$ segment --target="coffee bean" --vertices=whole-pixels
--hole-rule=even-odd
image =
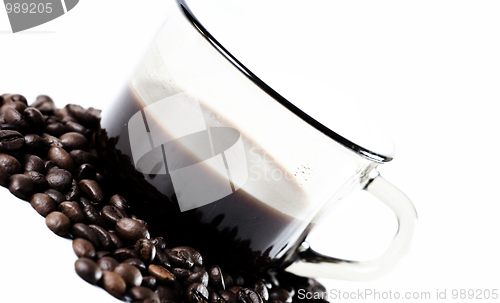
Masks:
[[[109,233],[102,227],[97,225],[91,224],[88,226],[93,230],[96,235],[98,239],[100,244],[99,247],[105,250],[106,250],[110,251],[114,249],[114,244],[111,238]]]
[[[85,257],[83,258],[79,258],[75,263],[75,270],[78,275],[84,280],[88,282],[88,283],[95,284],[100,280],[103,275],[102,271],[96,263],[90,259]]]
[[[8,187],[9,191],[17,197],[21,199],[25,200],[29,199],[32,194],[34,190],[34,185],[32,180],[27,176],[23,174],[15,174],[10,177],[10,182]]]
[[[153,264],[148,265],[148,273],[156,278],[158,283],[167,284],[174,281],[175,279],[175,275],[165,268],[161,266]]]
[[[74,161],[75,166],[79,166],[86,163],[92,164],[96,162],[96,158],[93,155],[86,151],[82,150],[73,150],[69,153],[72,158]]]
[[[73,238],[82,238],[87,240],[91,242],[94,246],[94,247],[98,247],[99,245],[99,241],[96,234],[94,232],[91,228],[86,225],[82,223],[76,223],[72,226],[71,231]]]
[[[52,168],[57,167],[54,162],[50,160],[46,160],[44,163],[46,173],[47,172],[49,172]]]
[[[169,269],[172,267],[169,259],[165,253],[160,249],[159,250],[157,246],[154,262],[168,269]]]
[[[160,303],[160,300],[157,294],[150,289],[146,287],[142,286],[137,286],[132,288],[131,288],[128,293],[129,296],[136,302]]]
[[[4,103],[12,102],[16,102],[17,101],[22,103],[26,105],[26,106],[28,105],[27,102],[26,98],[22,95],[18,94],[6,94],[4,98]]]
[[[85,216],[82,210],[79,206],[77,202],[71,201],[65,201],[60,204],[58,208],[63,213],[68,217],[73,224],[76,223],[83,223],[85,220]]]
[[[231,275],[227,274],[229,273],[223,272],[223,276],[225,284],[226,289],[227,289],[232,286],[234,285],[233,279],[232,279]]]
[[[79,187],[75,179],[73,179],[69,190],[65,195],[66,200],[71,201],[77,201],[79,198],[80,192]]]
[[[123,244],[121,240],[117,234],[113,232],[113,234],[110,230],[109,235],[110,233],[110,237],[113,242],[115,247],[118,249],[123,247]]]
[[[52,167],[48,172],[46,176],[46,179],[50,187],[60,192],[64,192],[68,191],[71,187],[72,179],[73,181],[72,176],[70,172],[65,169],[61,169],[56,167]]]
[[[10,130],[15,131],[21,133],[21,129],[18,127],[14,125],[10,124],[1,123],[0,126],[0,130]],[[1,118],[4,118],[1,115],[1,108],[0,111],[0,122],[2,122]]]
[[[227,289],[235,294],[239,293],[238,292],[242,287],[243,286],[234,285],[230,287]]]
[[[253,289],[265,302],[268,301],[269,297],[268,289],[265,284],[261,281],[258,281],[253,284]]]
[[[171,271],[174,275],[175,276],[177,281],[184,281],[190,276],[192,272],[187,269],[175,267],[174,268],[170,268],[169,271]]]
[[[81,196],[80,196],[78,201],[80,206],[82,209],[86,207],[88,205],[89,205],[93,206],[92,201],[85,197]]]
[[[24,117],[27,121],[31,128],[34,132],[39,132],[43,129],[45,125],[45,121],[43,116],[41,112],[37,109],[33,107],[28,107],[24,109],[23,114]]]
[[[53,100],[49,97],[45,95],[39,95],[36,100],[31,106],[36,108],[44,115],[50,115],[54,114],[55,106]]]
[[[115,207],[113,206],[107,205],[103,207],[101,211],[102,215],[103,218],[108,225],[109,226],[115,226],[117,222],[121,219],[126,217],[126,215],[123,211],[119,210]]]
[[[43,160],[39,157],[35,155],[32,155],[28,154],[23,157],[23,163],[24,163],[23,167],[25,171],[35,171],[44,174],[46,173],[45,168],[45,164]]]
[[[253,290],[249,288],[244,287],[239,290],[237,294],[238,300],[239,301],[243,303],[263,303],[263,301],[261,297]]]
[[[284,303],[291,303],[292,301],[292,297],[289,292],[282,288],[278,287],[275,287],[270,290],[269,291],[269,301],[276,300],[278,300]]]
[[[0,109],[0,113],[1,115],[5,115],[5,110],[8,108],[12,108],[16,110],[20,113],[21,113],[27,108],[26,104],[23,103],[18,101],[13,101],[15,102],[8,102],[1,106]]]
[[[46,125],[44,129],[44,132],[49,134],[55,137],[59,137],[65,133],[67,132],[66,126],[62,123],[61,122],[57,122],[51,123],[50,121],[46,121]]]
[[[85,179],[96,180],[96,172],[95,168],[91,165],[87,163],[84,163],[77,168],[76,173],[76,179],[79,181]]]
[[[85,213],[86,221],[89,225],[90,224],[98,225],[102,227],[106,227],[106,225],[104,219],[103,219],[101,214],[95,209],[93,205],[88,205],[83,208],[84,215]]]
[[[152,289],[155,289],[157,282],[156,283],[156,278],[153,276],[143,276],[142,282],[141,285],[142,286]]]
[[[71,172],[75,170],[75,168],[74,163],[72,158],[63,148],[59,147],[51,147],[47,153],[47,157],[52,161],[58,166],[63,169],[67,170]]]
[[[79,187],[82,194],[83,194],[93,201],[99,204],[104,201],[104,195],[99,185],[96,181],[88,179],[83,179],[78,182]]]
[[[0,130],[0,152],[13,152],[17,151],[22,148],[25,144],[25,141],[23,136],[19,132],[10,130]]]
[[[56,211],[54,211],[47,215],[46,220],[46,226],[56,234],[60,236],[65,236],[69,234],[71,227],[71,222],[68,217],[64,214],[60,212]]]
[[[220,290],[218,293],[221,298],[227,303],[236,303],[237,299],[237,295],[231,291],[227,290]]]
[[[29,129],[30,126],[28,122],[23,115],[20,114],[19,111],[12,107],[8,107],[4,109],[4,118],[6,123],[11,124],[16,126],[23,132]]]
[[[124,260],[130,259],[132,258],[137,259],[138,257],[137,253],[133,250],[126,248],[118,248],[120,249],[116,249],[113,253],[114,258],[121,262],[126,261]]]
[[[166,246],[166,243],[163,237],[159,236],[161,237],[156,237],[152,239],[153,244],[156,246],[157,250],[161,250],[161,251],[165,250]]]
[[[185,285],[189,285],[193,283],[200,283],[208,287],[209,277],[208,273],[204,270],[203,271],[195,272],[190,274],[189,276],[185,281]]]
[[[215,265],[209,271],[209,276],[211,285],[217,290],[225,290],[225,286],[224,279],[222,272],[219,266]]]
[[[78,258],[85,257],[91,259],[95,258],[96,254],[95,248],[94,248],[93,244],[89,241],[81,238],[77,238],[72,242],[72,246],[75,253]]]
[[[194,264],[194,262],[192,258],[191,250],[187,247],[176,247],[171,250],[167,255],[169,258],[173,267],[180,267],[188,269],[192,267]]]
[[[199,283],[194,283],[190,285],[189,285],[186,290],[186,301],[190,303],[196,303],[199,301],[203,300],[207,301],[209,296],[209,294],[208,290],[203,284]]]
[[[142,282],[142,276],[140,272],[137,268],[132,265],[126,263],[122,263],[118,265],[117,265],[113,271],[114,272],[121,276],[125,282],[128,288],[134,287],[136,286],[140,286]]]
[[[32,181],[34,186],[34,190],[38,192],[46,189],[50,186],[49,185],[44,175],[38,172],[34,171],[27,171],[23,173],[23,174],[29,177]]]
[[[158,296],[160,300],[160,302],[173,302],[177,300],[178,298],[178,296],[176,296],[174,290],[169,287],[162,285],[158,285],[155,292]]]
[[[41,193],[36,193],[31,197],[30,202],[31,206],[41,215],[45,217],[52,212],[56,210],[56,205],[52,198],[49,196],[45,194]]]
[[[104,251],[100,250],[102,251],[97,251],[96,254],[96,258],[99,259],[106,256],[112,257],[112,256],[111,252],[107,251]]]
[[[54,189],[48,189],[43,192],[43,193],[51,197],[57,205],[65,201],[65,196],[60,192]]]
[[[69,151],[77,149],[78,150],[84,150],[88,148],[88,141],[86,137],[81,134],[77,132],[69,132],[61,135],[59,138],[63,145],[64,149],[68,150]]]
[[[0,153],[0,166],[4,166],[3,167],[8,173],[12,175],[14,174],[21,173],[21,165],[17,159],[10,155],[4,153]]]
[[[124,260],[122,263],[124,263],[129,264],[137,268],[143,275],[147,274],[147,268],[143,261],[135,257]]]
[[[153,244],[151,240],[144,238],[137,240],[136,244],[135,245],[135,250],[141,260],[146,263],[151,263],[154,259],[156,255],[156,248],[154,244]]]
[[[65,125],[66,125],[66,129],[70,132],[74,132],[79,133],[85,136],[88,136],[90,133],[90,131],[86,128],[80,124],[76,122],[72,121],[68,121]]]
[[[66,104],[66,109],[68,110],[69,114],[75,118],[83,125],[92,127],[97,125],[100,121],[100,111],[92,108],[87,109],[87,110],[82,107],[79,105],[72,104],[68,104],[67,106]]]
[[[24,136],[25,144],[25,148],[28,153],[32,154],[36,154],[38,155],[42,153],[45,147],[45,144],[43,140],[39,135],[35,134],[28,134]]]
[[[56,137],[52,136],[48,134],[44,134],[42,138],[44,144],[47,148],[56,147],[62,148],[63,146],[62,142]]]
[[[99,257],[98,263],[97,263],[102,270],[112,271],[120,264],[117,260],[110,256],[105,256],[100,258]]]
[[[116,194],[112,196],[109,201],[109,205],[113,206],[119,209],[121,209],[125,211],[130,208],[125,198],[118,194]]]
[[[126,284],[122,277],[117,274],[114,272],[103,270],[102,273],[102,285],[105,290],[109,293],[115,297],[119,299],[122,299],[126,292]]]
[[[129,218],[124,218],[119,220],[116,224],[115,229],[117,233],[121,239],[128,243],[134,243],[138,240],[142,238],[150,238],[149,232],[144,225],[136,220]]]
[[[6,187],[8,186],[10,179],[10,175],[3,166],[0,166],[0,185]]]

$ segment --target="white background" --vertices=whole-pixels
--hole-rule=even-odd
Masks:
[[[437,290],[446,290],[450,302],[453,289],[500,289],[500,200],[497,193],[500,166],[498,160],[500,124],[498,118],[500,95],[500,4],[495,1],[351,1],[344,3],[331,2],[326,7],[320,6],[292,12],[284,5],[280,13],[296,20],[304,28],[296,38],[311,41],[319,39],[336,44],[331,53],[317,52],[313,47],[296,58],[298,68],[319,63],[317,56],[322,56],[331,68],[324,78],[365,107],[392,138],[397,148],[395,160],[380,167],[380,172],[412,199],[418,212],[419,220],[412,249],[393,271],[376,281],[362,282],[322,280],[328,288],[347,292],[368,289],[380,292],[430,292],[433,299]],[[6,12],[0,9],[0,93],[23,93],[31,103],[38,94],[50,94],[59,106],[75,103],[102,108],[113,101],[168,13],[170,1],[82,1],[69,13],[48,23],[24,32],[11,34]],[[70,241],[57,237],[46,228],[44,221],[28,204],[15,198],[5,188],[0,188],[0,254],[2,278],[0,289],[1,296],[19,301],[86,302],[114,302],[113,298],[100,289],[84,282],[74,273],[73,264],[75,260]],[[338,257],[367,259],[382,253],[396,227],[395,220],[386,209],[364,195],[358,194],[332,214],[327,226],[313,238],[321,251],[330,251]],[[328,30],[319,35],[308,29],[323,23]],[[335,111],[330,103],[318,104],[325,111]],[[251,1],[269,9],[275,9],[265,2]],[[281,21],[276,27],[284,31],[286,27]],[[277,64],[285,62],[275,57]]]

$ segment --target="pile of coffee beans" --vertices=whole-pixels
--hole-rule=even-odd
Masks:
[[[315,280],[296,276],[285,272],[269,272],[257,274],[240,272],[236,269],[223,269],[216,265],[205,267],[202,255],[194,248],[185,246],[169,247],[162,235],[150,235],[148,223],[135,216],[125,197],[110,192],[102,186],[107,174],[96,165],[98,155],[95,148],[95,135],[100,123],[100,111],[92,108],[86,109],[78,105],[70,104],[58,109],[50,97],[43,95],[37,97],[35,102],[29,104],[24,96],[17,94],[2,94],[0,100],[0,185],[7,187],[13,195],[29,202],[34,209],[45,218],[47,227],[59,236],[71,239],[74,252],[78,258],[74,265],[76,273],[87,282],[101,287],[116,298],[135,302],[238,303],[290,303],[299,300],[296,292],[300,289],[312,293],[325,292],[324,287]]]

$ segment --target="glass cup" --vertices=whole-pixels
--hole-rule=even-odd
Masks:
[[[262,81],[226,50],[201,24],[182,0],[177,0],[177,8],[169,17],[131,79],[128,87],[119,100],[103,112],[102,129],[97,139],[111,181],[108,185],[127,197],[137,217],[148,222],[151,234],[164,236],[169,246],[188,245],[200,251],[207,261],[230,268],[258,272],[275,268],[284,268],[293,273],[313,277],[332,277],[348,279],[372,279],[392,268],[409,248],[416,218],[415,208],[407,197],[378,174],[377,165],[392,160],[391,156],[373,152],[341,136],[309,116]],[[355,190],[366,190],[392,209],[398,220],[399,228],[390,246],[383,256],[375,260],[359,262],[334,258],[317,253],[305,242],[307,235],[328,207]]]

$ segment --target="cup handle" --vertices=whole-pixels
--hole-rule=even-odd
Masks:
[[[299,275],[318,278],[336,278],[346,280],[354,280],[359,281],[376,279],[391,270],[408,251],[410,246],[417,217],[417,213],[410,199],[402,192],[393,185],[380,176],[377,170],[373,171],[377,174],[369,179],[364,189],[373,195],[393,210],[398,220],[398,230],[393,239],[392,243],[383,255],[376,259],[369,261],[356,261],[339,259],[323,255],[316,252],[311,248],[307,242],[303,242],[299,249],[299,255],[298,259],[285,269],[287,271]]]

